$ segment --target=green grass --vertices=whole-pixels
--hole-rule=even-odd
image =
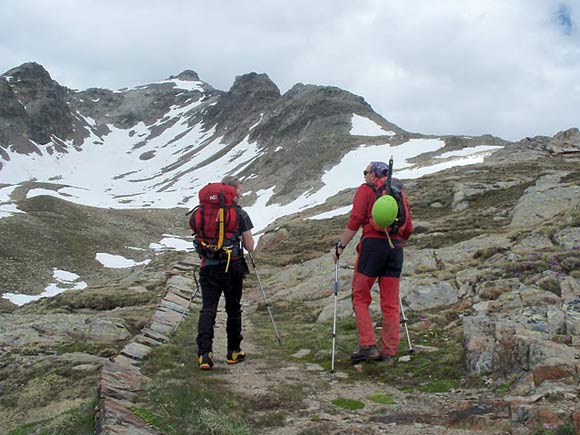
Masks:
[[[450,390],[458,388],[460,384],[459,380],[455,379],[439,379],[431,382],[428,382],[418,387],[418,390],[422,392],[438,393],[442,393],[450,391]]]
[[[266,430],[283,424],[289,411],[296,409],[302,402],[304,396],[310,386],[299,384],[280,385],[257,397],[246,396],[237,392],[233,393],[232,389],[220,375],[221,366],[210,372],[204,372],[197,369],[195,335],[197,314],[184,320],[170,343],[154,349],[147,361],[142,366],[142,372],[151,378],[140,406],[133,409],[135,414],[164,434],[251,434],[250,428],[260,428]]]
[[[158,427],[162,424],[159,418],[151,411],[145,408],[133,406],[131,410],[135,415],[139,417],[146,423],[151,426]]]
[[[338,319],[335,362],[335,370],[348,372],[352,380],[363,379],[370,379],[396,386],[407,391],[443,392],[456,388],[464,382],[470,382],[465,367],[465,358],[460,335],[454,336],[444,328],[448,323],[457,318],[457,313],[449,312],[441,313],[434,311],[421,313],[434,323],[434,329],[419,333],[411,333],[412,343],[438,347],[438,351],[431,353],[418,352],[411,355],[411,361],[399,363],[387,370],[381,362],[371,362],[362,364],[362,372],[355,371],[350,361],[350,355],[357,346],[356,323],[354,317]],[[267,357],[274,361],[282,361],[290,355],[304,348],[316,350],[300,361],[317,363],[327,370],[331,368],[332,334],[332,320],[322,323],[315,322],[315,317],[301,301],[282,304],[273,304],[271,308],[283,341],[283,347],[277,345],[270,320],[265,310],[257,312],[253,319],[256,331],[256,337],[262,347],[269,349]],[[407,354],[408,345],[403,335],[399,344],[399,356]],[[410,311],[406,313],[411,323],[419,318],[417,313]]]
[[[95,414],[96,398],[77,408],[71,409],[51,419],[24,425],[9,432],[9,435],[91,435],[95,433]]]
[[[385,405],[391,405],[396,403],[394,396],[389,394],[376,394],[368,397],[372,402]]]
[[[566,423],[568,424],[561,425],[557,427],[552,429],[544,428],[539,429],[534,432],[534,435],[573,435],[577,433],[575,430],[573,423]]]
[[[335,365],[336,370],[349,372],[351,379],[371,379],[397,386],[405,391],[445,392],[458,387],[467,377],[464,362],[464,355],[460,337],[450,337],[442,327],[451,317],[441,315],[433,314],[435,324],[441,323],[441,327],[412,338],[415,343],[438,347],[440,350],[434,353],[414,353],[410,362],[400,363],[386,371],[380,363],[364,363],[362,372],[354,371],[349,359],[351,353],[357,346],[356,325],[353,317],[338,320],[337,333],[337,347]],[[307,322],[308,317],[307,310],[298,303],[287,306],[276,306],[276,320],[284,342],[283,348],[273,347],[272,351],[277,354],[291,354],[303,348],[320,350],[305,357],[304,361],[317,363],[330,371],[332,339],[332,325],[330,321],[323,324]],[[262,314],[259,321],[253,321],[259,325],[261,340],[267,341],[266,337],[273,334],[268,331],[268,320]],[[407,350],[406,340],[400,340],[399,355],[405,354]],[[412,318],[417,316],[411,312],[407,315]]]
[[[346,398],[337,398],[339,399],[332,400],[331,403],[336,406],[345,409],[352,410],[356,410],[363,409],[365,406],[363,402],[357,400]]]
[[[143,404],[132,411],[164,434],[250,434],[249,423],[245,416],[247,411],[245,398],[231,392],[224,382],[209,372],[201,372],[197,367],[194,327],[196,319],[190,318],[184,321],[171,343],[155,348],[141,370],[152,379],[147,385]]]

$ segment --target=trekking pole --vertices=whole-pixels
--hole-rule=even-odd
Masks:
[[[401,296],[399,291],[399,296],[401,315],[401,323],[403,323],[406,333],[409,348],[407,352],[412,353],[414,352],[410,338],[410,337],[407,325],[407,318],[406,318],[403,306]]]
[[[187,313],[192,302],[195,298],[200,288],[197,278],[194,270],[193,275],[195,281],[196,287],[195,291],[192,295],[187,305],[183,311],[178,322],[175,326],[171,333],[172,336],[175,333],[184,317],[186,313]]]
[[[337,306],[338,284],[338,276],[339,262],[338,257],[335,266],[335,271],[334,294],[334,311],[333,320],[332,343],[331,366],[331,373],[334,374],[335,353],[336,335],[337,311]]]
[[[252,264],[252,266],[256,275],[259,287],[263,296],[269,316],[271,320],[276,337],[280,345],[282,345],[281,338],[279,334],[271,311],[269,302],[268,301],[264,290],[261,281],[258,271],[256,267],[253,255],[250,251],[249,254]]]

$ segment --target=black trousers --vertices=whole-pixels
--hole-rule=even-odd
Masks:
[[[357,272],[358,272],[370,277],[390,277],[399,278],[402,271],[404,255],[402,247],[397,247],[391,248],[386,239],[372,238],[364,238],[357,247],[358,256],[357,263]]]
[[[214,335],[214,329],[218,305],[222,292],[224,293],[227,317],[227,344],[228,350],[240,351],[240,344],[243,338],[241,333],[242,325],[242,317],[241,302],[243,283],[245,272],[243,261],[234,261],[230,263],[228,272],[225,272],[225,264],[212,265],[202,267],[200,271],[200,283],[202,291],[202,306],[198,323],[198,334],[197,339],[198,355],[213,351],[212,347]]]

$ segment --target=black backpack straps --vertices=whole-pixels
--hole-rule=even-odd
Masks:
[[[406,223],[407,216],[404,199],[403,198],[403,185],[401,181],[397,179],[393,179],[390,191],[390,195],[396,200],[398,207],[398,211],[395,223],[394,224],[389,232],[391,234],[396,235],[401,227]]]
[[[391,189],[395,189],[400,192],[404,191],[403,190],[403,183],[399,179],[393,178],[392,180]]]
[[[204,237],[204,206],[203,204],[199,206],[200,219],[200,223],[198,231],[199,238],[200,237],[203,241]]]
[[[376,198],[378,198],[383,195],[384,190],[385,192],[385,188],[384,183],[382,186],[378,187],[372,183],[369,182],[365,183],[365,184],[371,188],[375,194]]]

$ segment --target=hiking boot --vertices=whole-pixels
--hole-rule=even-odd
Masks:
[[[384,354],[381,354],[377,361],[379,361],[387,367],[392,367],[396,365],[397,361],[397,360],[396,356]]]
[[[229,350],[231,351],[228,351],[226,359],[226,363],[232,365],[245,360],[246,356],[245,352],[241,350],[235,351]]]
[[[203,370],[208,370],[212,369],[213,365],[213,354],[212,352],[208,352],[198,356],[198,364],[200,369]]]
[[[360,347],[358,351],[354,352],[351,356],[351,362],[354,363],[371,360],[377,360],[380,358],[380,354],[377,348],[373,345],[374,346],[364,346]]]

